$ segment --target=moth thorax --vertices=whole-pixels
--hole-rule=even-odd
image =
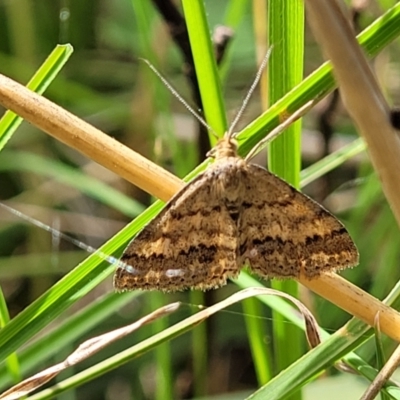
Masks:
[[[232,208],[239,207],[246,190],[245,187],[245,181],[243,178],[243,160],[235,157],[227,157],[217,170],[218,172],[215,181],[216,182],[215,187],[216,192],[215,195],[222,199],[228,208]]]
[[[234,138],[226,136],[225,137],[221,139],[213,149],[209,152],[209,156],[214,157],[212,158],[219,159],[229,157],[236,157],[237,155],[237,142]]]

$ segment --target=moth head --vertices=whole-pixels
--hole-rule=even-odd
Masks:
[[[237,153],[238,145],[236,139],[229,135],[225,135],[222,139],[219,140],[215,147],[214,147],[207,153],[207,157],[211,157],[217,159],[228,157],[237,157]]]

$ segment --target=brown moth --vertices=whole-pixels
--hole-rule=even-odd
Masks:
[[[190,289],[208,290],[226,284],[228,278],[236,278],[243,267],[248,265],[252,271],[263,278],[297,278],[301,276],[311,279],[325,272],[339,270],[357,265],[359,256],[355,245],[345,228],[338,220],[320,205],[269,171],[248,161],[261,146],[269,142],[314,105],[313,101],[306,104],[284,121],[252,150],[245,159],[239,157],[233,131],[245,108],[267,64],[272,48],[270,48],[261,64],[254,81],[227,133],[208,154],[216,161],[203,173],[187,184],[167,203],[165,207],[132,241],[124,251],[114,277],[114,287],[120,291],[137,289],[171,291]],[[212,131],[205,121],[192,109],[150,63],[144,60],[169,89],[202,124]]]
[[[188,288],[206,290],[225,285],[228,278],[236,278],[243,267],[248,265],[251,271],[265,279],[274,278],[282,279],[304,277],[312,279],[327,271],[336,271],[357,265],[359,256],[355,245],[342,223],[320,205],[269,171],[238,156],[236,140],[228,133],[208,154],[216,160],[207,170],[189,183],[171,199],[161,213],[155,218],[133,239],[124,252],[114,277],[114,285],[117,290],[132,290],[137,289],[171,291],[184,290]]]

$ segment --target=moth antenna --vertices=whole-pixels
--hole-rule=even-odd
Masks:
[[[255,89],[256,89],[270,57],[273,47],[272,45],[268,50],[262,61],[252,84],[243,101],[241,106],[229,128],[227,135],[230,139],[234,134],[234,130],[237,124],[244,112]]]
[[[162,82],[167,88],[196,119],[205,127],[218,139],[219,138],[215,131],[211,127],[187,102],[178,92],[167,80],[156,68],[151,62],[143,58],[138,59],[146,63],[149,67]]]
[[[53,236],[53,238],[59,239],[63,239],[83,250],[91,254],[95,254],[105,261],[113,265],[116,265],[123,268],[127,266],[126,263],[118,259],[103,252],[98,249],[84,243],[74,238],[55,229],[50,226],[19,211],[9,206],[4,203],[0,202],[0,207],[6,210],[17,217],[26,221],[46,231],[50,232]]]

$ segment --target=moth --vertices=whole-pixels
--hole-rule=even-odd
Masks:
[[[305,112],[313,104],[306,104],[283,123],[243,159],[238,154],[238,149],[233,130],[259,80],[271,53],[271,48],[263,60],[249,91],[229,130],[208,155],[216,160],[205,171],[183,187],[166,205],[164,209],[134,238],[124,251],[114,276],[114,287],[120,291],[140,289],[147,290],[176,291],[188,289],[212,289],[224,285],[229,278],[236,278],[243,267],[248,266],[251,271],[265,279],[276,278],[282,279],[304,277],[312,279],[325,272],[339,270],[357,265],[359,257],[356,246],[342,223],[319,204],[264,168],[248,162],[260,145],[269,141]],[[200,122],[210,128],[190,107],[149,62],[145,61],[170,90]]]
[[[162,212],[156,217],[133,239],[124,252],[114,277],[114,288],[122,291],[135,289],[173,291],[192,289],[207,290],[225,285],[228,278],[235,278],[246,264],[251,271],[265,279],[276,278],[282,279],[304,277],[312,279],[327,271],[336,271],[357,265],[359,256],[356,246],[342,223],[319,204],[264,168],[249,162],[238,155],[236,140],[230,135],[226,135],[209,153],[216,161],[180,191],[168,202]]]

